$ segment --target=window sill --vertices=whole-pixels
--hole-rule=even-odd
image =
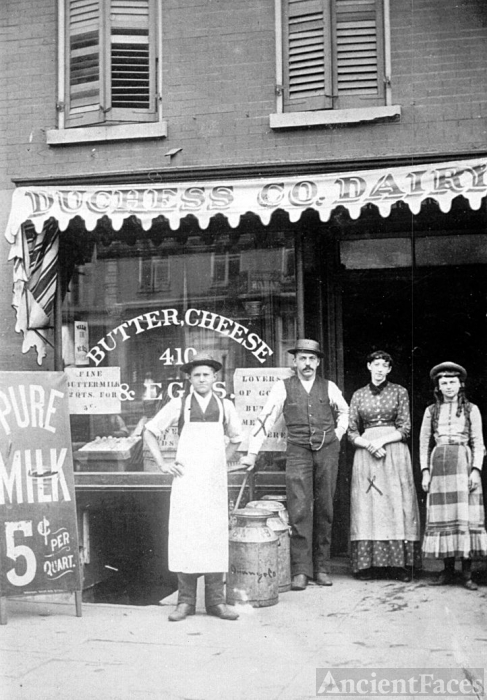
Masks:
[[[354,124],[381,121],[394,121],[399,119],[401,115],[401,108],[399,104],[392,106],[379,106],[341,110],[324,110],[304,112],[300,112],[278,113],[270,115],[270,127],[273,129],[282,129],[305,128],[319,126],[332,126]]]
[[[122,124],[106,126],[78,127],[67,129],[54,129],[46,131],[46,140],[48,145],[53,146],[59,146],[75,144],[116,141],[120,140],[143,139],[152,139],[165,138],[167,135],[167,121],[160,121],[158,122],[135,124]]]

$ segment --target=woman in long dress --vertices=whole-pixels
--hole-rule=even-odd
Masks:
[[[435,384],[435,403],[426,409],[420,433],[420,460],[423,477],[422,485],[427,494],[427,516],[422,555],[427,558],[440,558],[444,560],[444,569],[433,585],[446,585],[454,580],[455,558],[462,559],[463,585],[470,590],[477,590],[477,585],[472,581],[471,568],[472,558],[487,556],[487,538],[481,479],[480,475],[484,456],[481,415],[477,406],[469,402],[465,394],[466,371],[462,366],[452,362],[444,362],[432,368],[430,375]]]
[[[391,573],[393,577],[402,581],[411,581],[413,567],[420,566],[419,513],[409,450],[406,441],[410,433],[410,420],[408,392],[403,386],[389,382],[387,378],[392,368],[392,358],[387,352],[377,351],[369,354],[367,365],[371,378],[369,384],[354,393],[350,406],[348,437],[356,449],[354,457],[351,494],[351,559],[353,572],[359,579],[372,578],[380,572]]]

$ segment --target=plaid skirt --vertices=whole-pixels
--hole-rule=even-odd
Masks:
[[[468,558],[487,556],[487,533],[485,529],[485,517],[481,484],[469,493],[468,482],[470,470],[470,449],[464,445],[437,445],[433,450],[430,460],[431,480],[427,500],[426,526],[422,549],[425,558],[447,558],[451,557]]]

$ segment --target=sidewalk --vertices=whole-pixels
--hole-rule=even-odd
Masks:
[[[487,657],[486,581],[473,593],[458,586],[430,587],[426,578],[407,584],[387,580],[360,582],[343,572],[335,575],[332,589],[310,585],[305,591],[282,593],[278,605],[266,608],[239,607],[240,619],[232,623],[207,616],[200,607],[196,615],[176,624],[166,620],[172,605],[142,607],[84,604],[82,619],[75,616],[74,602],[69,604],[8,600],[9,623],[0,629],[0,699],[5,700],[261,700],[303,700],[316,697],[316,669],[333,667],[484,668]]]

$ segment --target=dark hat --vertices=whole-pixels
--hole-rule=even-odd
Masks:
[[[287,352],[294,355],[299,352],[313,353],[320,357],[324,357],[324,355],[321,351],[319,343],[317,341],[309,339],[297,339],[295,348],[287,350],[289,351]]]
[[[186,363],[181,366],[181,370],[186,374],[190,374],[194,367],[202,365],[212,367],[215,371],[219,371],[222,367],[222,364],[214,359],[209,354],[205,353],[196,353],[191,361]]]
[[[461,381],[465,381],[467,374],[465,368],[458,364],[453,362],[443,362],[433,367],[430,372],[430,378],[434,381],[441,376],[459,376]]]

